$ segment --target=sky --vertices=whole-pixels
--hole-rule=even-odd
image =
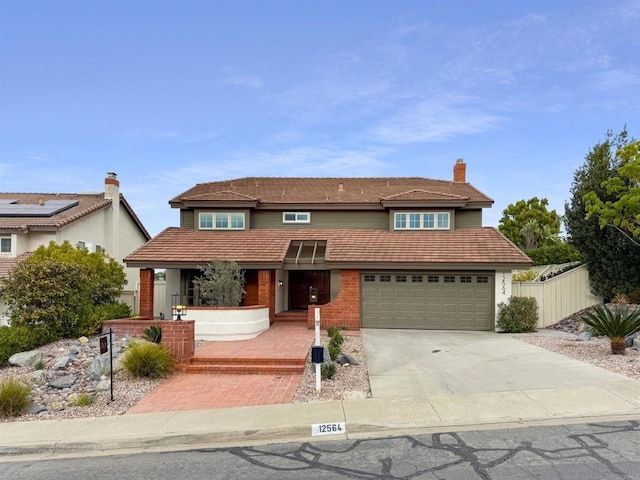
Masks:
[[[592,146],[605,139],[607,130],[640,136],[640,0],[238,0],[234,1],[160,0],[0,0],[0,192],[77,193],[103,191],[106,172],[117,172],[121,191],[152,235],[179,223],[178,211],[169,207],[168,200],[199,183],[253,176],[340,177],[409,176],[452,180],[455,159],[463,158],[467,165],[467,181],[496,201],[484,214],[485,226],[497,226],[505,207],[522,199],[547,197],[552,208],[562,215],[574,175]]]

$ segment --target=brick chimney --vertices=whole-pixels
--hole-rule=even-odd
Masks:
[[[453,178],[454,182],[466,183],[466,164],[462,158],[457,159],[453,169]]]

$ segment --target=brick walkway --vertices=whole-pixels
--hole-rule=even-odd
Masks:
[[[230,407],[290,403],[301,379],[301,374],[197,374],[175,373],[146,396],[126,413],[130,414]],[[234,358],[263,359],[273,358],[298,360],[306,358],[314,339],[314,331],[308,329],[306,324],[288,323],[276,323],[265,332],[252,340],[225,342],[210,342],[196,349],[196,356],[209,356]]]

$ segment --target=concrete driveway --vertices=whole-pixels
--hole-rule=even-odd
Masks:
[[[373,398],[382,398],[450,394],[460,395],[497,392],[522,391],[595,386],[605,388],[629,379],[625,377],[544,349],[514,338],[507,334],[498,334],[491,332],[466,332],[376,329],[362,329],[362,335],[368,364],[371,388]]]

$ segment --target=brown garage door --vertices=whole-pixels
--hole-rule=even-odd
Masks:
[[[364,272],[361,279],[362,291],[362,327],[372,328],[441,329],[464,330],[493,330],[494,277],[493,273],[450,272],[446,273],[430,272],[394,272],[388,273]]]

